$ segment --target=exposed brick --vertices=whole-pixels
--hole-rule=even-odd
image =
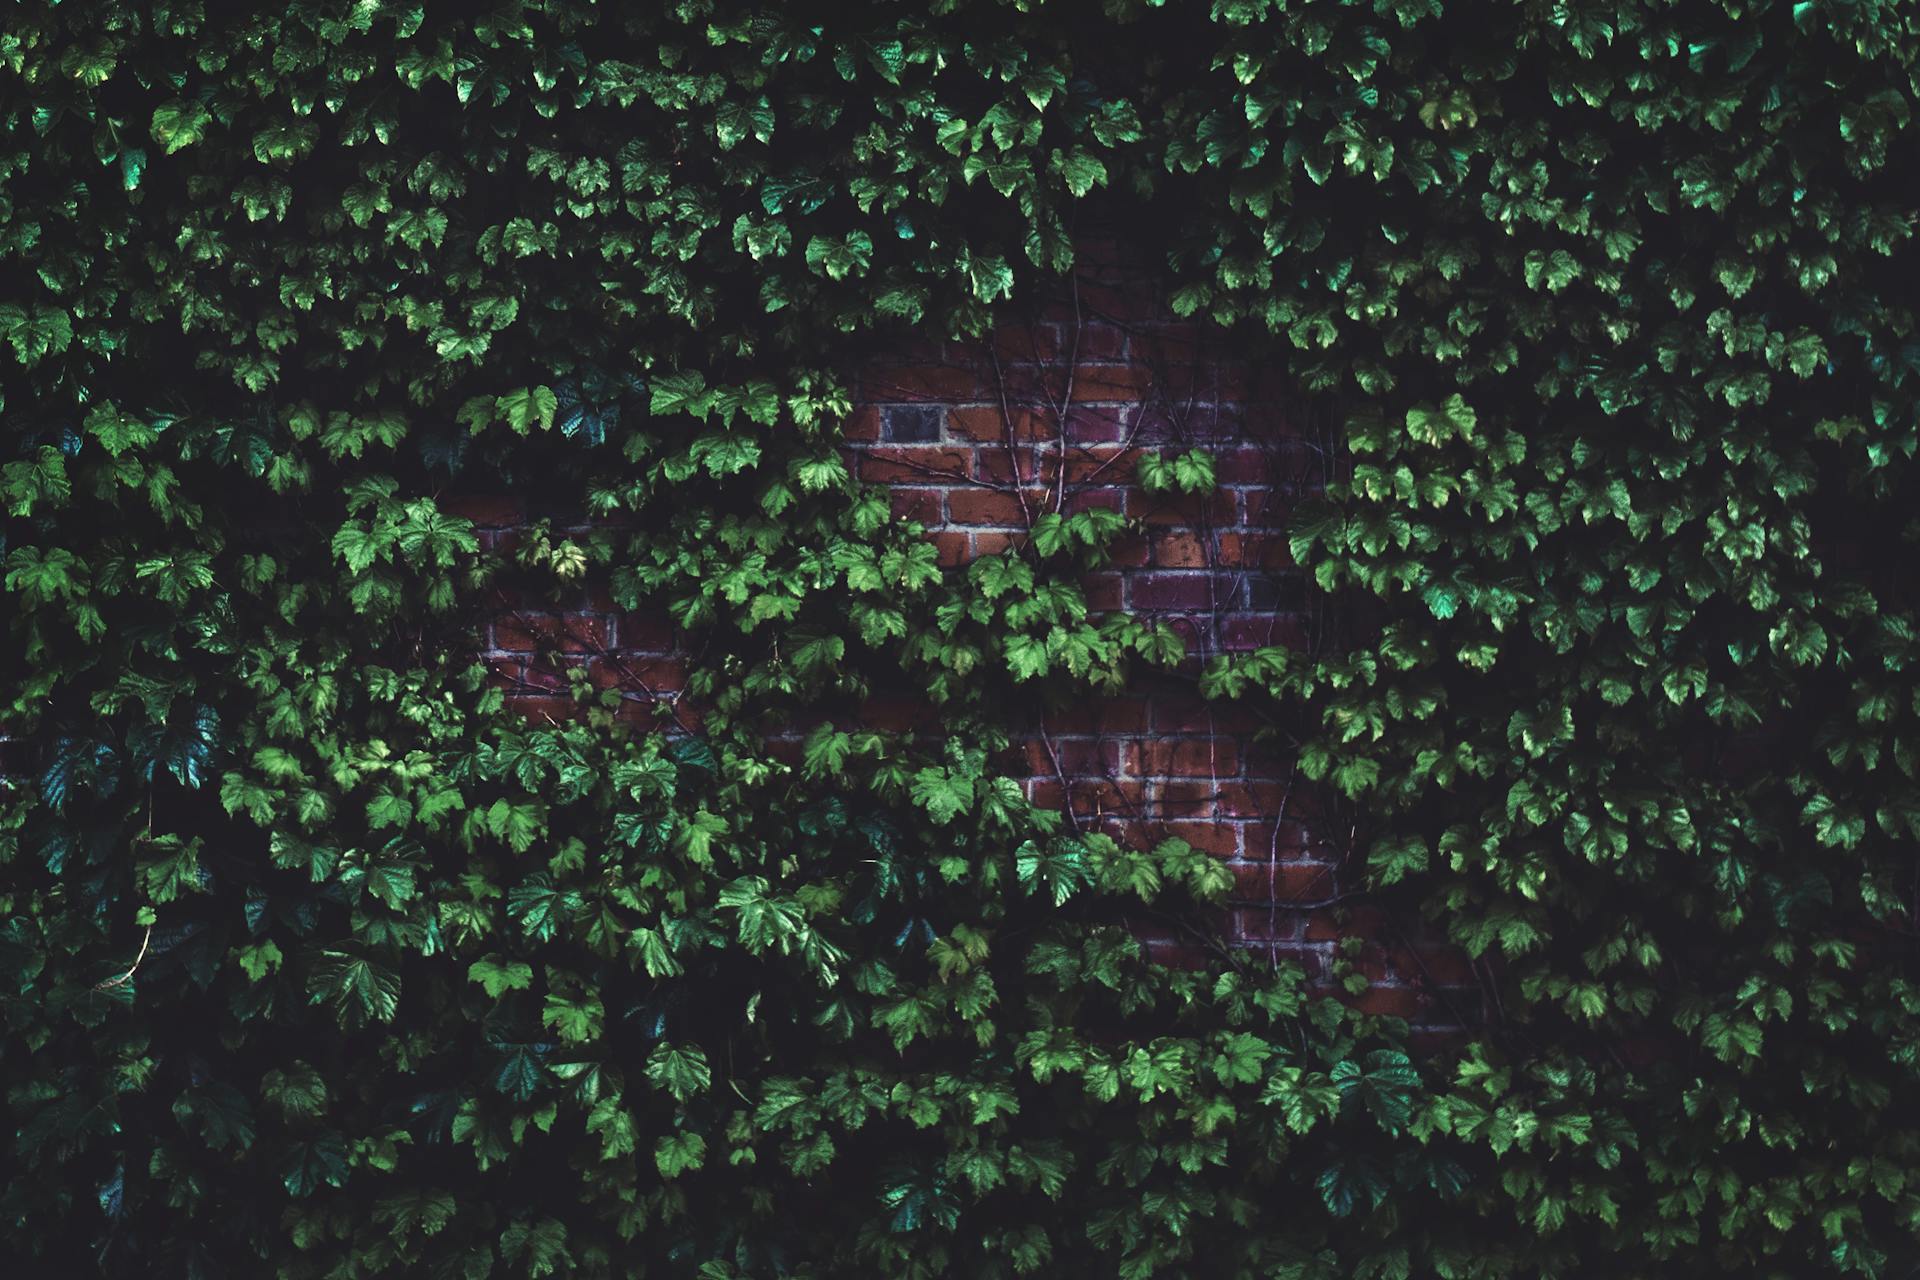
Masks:
[[[1120,444],[1108,445],[1088,445],[1073,452],[1067,462],[1066,480],[1070,484],[1102,483],[1112,486],[1125,486],[1131,482],[1138,451]]]
[[[614,688],[651,695],[679,692],[684,687],[688,673],[685,659],[676,655],[634,655],[624,658],[594,659],[589,668],[590,679],[598,688]]]
[[[1190,942],[1181,942],[1166,937],[1150,936],[1144,939],[1148,957],[1153,963],[1169,968],[1195,970],[1204,969],[1212,961],[1205,950]]]
[[[1023,545],[1027,536],[1023,533],[980,532],[970,535],[970,557],[975,558],[997,554],[1017,545]]]
[[[1154,370],[1144,365],[1128,364],[1081,364],[1074,369],[1072,392],[1077,403],[1136,402],[1163,381]]]
[[[1409,984],[1451,987],[1471,986],[1477,979],[1465,954],[1457,949],[1441,945],[1428,945],[1415,948],[1397,948],[1391,954],[1392,968],[1400,978]]]
[[[955,567],[966,563],[972,558],[971,545],[967,534],[961,532],[944,530],[933,534],[937,555],[937,563],[944,567]]]
[[[1356,996],[1344,997],[1347,1004],[1359,1013],[1410,1020],[1419,1017],[1428,1003],[1420,994],[1409,988],[1372,985]]]
[[[1117,573],[1099,573],[1088,575],[1082,583],[1088,608],[1097,612],[1117,611],[1122,608],[1122,576]]]
[[[1133,405],[1090,405],[1077,402],[1067,412],[1066,434],[1069,443],[1076,444],[1118,443],[1127,439],[1137,407]]]
[[[521,615],[496,620],[492,629],[495,647],[504,652],[531,652],[550,649],[575,654],[601,651],[609,647],[609,628],[606,618],[588,615]]]
[[[1239,943],[1266,944],[1280,943],[1286,947],[1290,953],[1303,958],[1308,954],[1301,945],[1301,929],[1298,914],[1275,903],[1265,906],[1232,908],[1229,913],[1230,936]],[[1313,976],[1319,976],[1323,967],[1316,962],[1312,966]]]
[[[981,443],[1003,444],[1010,437],[1018,443],[1054,438],[1055,430],[1042,414],[1031,409],[1019,407],[1002,408],[998,403],[986,405],[973,405],[954,408],[948,416],[948,428],[955,437]]]
[[[1012,527],[1024,527],[1028,510],[1037,510],[1045,495],[1034,493],[1029,496],[1029,507],[1023,508],[1019,495],[994,490],[974,488],[953,491],[948,498],[948,516],[955,525],[978,525]]]
[[[524,503],[518,498],[498,496],[462,495],[440,498],[437,504],[442,511],[468,519],[480,528],[501,528],[524,523],[526,516]]]
[[[562,723],[578,715],[578,708],[570,698],[550,695],[517,695],[508,698],[507,703],[508,708],[530,720],[540,723]]]
[[[1334,869],[1324,864],[1273,859],[1237,861],[1230,865],[1235,879],[1231,897],[1236,901],[1260,903],[1314,901],[1330,897],[1335,891]]]
[[[617,613],[611,617],[613,641],[616,647],[623,650],[653,653],[663,653],[673,649],[675,642],[675,632],[670,619],[661,613]]]
[[[935,446],[875,446],[862,451],[859,456],[859,476],[865,480],[879,482],[904,482],[921,485],[968,478],[973,457],[968,450]]]
[[[1307,648],[1306,631],[1302,620],[1295,614],[1244,614],[1222,619],[1219,632],[1221,648],[1232,651],[1246,651],[1271,647],[1283,647],[1303,651]]]
[[[1128,734],[1143,732],[1148,726],[1149,704],[1143,697],[1115,697],[1114,698],[1081,700],[1049,717],[1049,728],[1056,733]]]
[[[1294,505],[1324,478],[1323,462],[1302,431],[1324,423],[1294,397],[1283,361],[1244,362],[1232,335],[1171,315],[1155,246],[1113,240],[1082,246],[1079,288],[1039,300],[1029,321],[1001,327],[986,344],[927,337],[903,343],[859,374],[859,402],[842,425],[848,460],[862,480],[890,486],[894,513],[924,526],[943,567],[1023,545],[1029,514],[1112,509],[1132,523],[1112,545],[1112,563],[1086,575],[1081,585],[1092,611],[1142,610],[1178,632],[1188,650],[1176,673],[1157,675],[1142,665],[1125,697],[1082,696],[1044,713],[1049,747],[1032,725],[993,764],[1019,778],[1035,804],[1073,810],[1079,827],[1137,845],[1175,835],[1226,861],[1234,876],[1234,909],[1216,920],[1222,942],[1328,982],[1337,939],[1358,935],[1379,944],[1360,958],[1373,985],[1357,1006],[1430,1019],[1456,1017],[1418,999],[1430,987],[1470,1011],[1479,1007],[1471,966],[1436,939],[1391,933],[1376,910],[1333,911],[1314,906],[1360,886],[1337,875],[1350,851],[1331,842],[1313,788],[1297,779],[1284,749],[1255,740],[1262,721],[1245,703],[1198,699],[1190,678],[1213,656],[1271,645],[1305,648],[1312,587],[1293,563],[1286,537]],[[665,615],[619,612],[598,577],[567,604],[511,601],[533,621],[491,620],[492,679],[525,714],[559,720],[582,710],[564,695],[569,670],[621,695],[617,718],[645,729],[702,727],[706,709],[681,698],[687,660]],[[1140,448],[1183,450],[1196,444],[1213,451],[1220,488],[1207,497],[1143,493],[1134,482]],[[943,731],[940,710],[905,694],[882,696],[824,719],[935,739]],[[517,498],[460,494],[444,504],[474,520],[486,547],[511,553],[529,516]],[[1205,953],[1142,923],[1151,954],[1165,962],[1197,962]],[[798,724],[766,745],[774,759],[796,760],[808,726]],[[583,512],[538,512],[565,529],[584,528]],[[561,617],[581,619],[585,634],[569,641]]]
[[[1069,332],[1063,340],[1063,345],[1073,347],[1079,359],[1102,361],[1125,359],[1131,338],[1126,329],[1116,325],[1097,323],[1085,323],[1079,327],[1077,338]]]
[[[975,369],[949,365],[925,364],[874,367],[866,371],[862,386],[869,398],[879,402],[910,400],[961,401],[982,398],[991,390]]]
[[[1211,607],[1213,600],[1213,586],[1211,576],[1203,573],[1156,573],[1135,575],[1129,579],[1127,590],[1129,606],[1137,610],[1198,609]]]
[[[997,329],[991,339],[994,354],[1001,361],[1011,363],[1053,361],[1060,359],[1063,353],[1061,329],[1058,325],[1049,323],[1036,323],[1025,325],[1008,325]]]
[[[1239,745],[1229,737],[1206,737],[1171,739],[1161,738],[1139,741],[1138,748],[1142,774],[1148,776],[1197,777],[1216,778],[1230,776],[1238,772]],[[1216,788],[1209,788],[1209,798]]]
[[[1151,562],[1157,567],[1182,568],[1198,568],[1207,566],[1209,559],[1208,546],[1199,533],[1188,529],[1159,529],[1151,535]]]
[[[931,525],[939,525],[945,519],[944,504],[948,491],[943,488],[910,488],[892,487],[890,495],[893,513],[899,518]]]
[[[1229,859],[1237,857],[1240,851],[1238,828],[1233,825],[1202,821],[1184,821],[1174,820],[1160,824],[1165,836],[1184,840],[1198,850]]]
[[[907,731],[927,726],[937,721],[938,713],[931,705],[917,700],[888,696],[873,696],[864,701],[858,709],[856,718],[861,725],[873,730],[893,732]]]

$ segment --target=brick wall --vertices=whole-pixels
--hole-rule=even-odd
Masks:
[[[1471,1019],[1473,976],[1459,957],[1392,928],[1357,902],[1343,815],[1318,811],[1291,771],[1284,725],[1261,726],[1241,708],[1200,699],[1194,677],[1213,655],[1267,646],[1320,647],[1336,623],[1290,562],[1285,532],[1289,512],[1336,465],[1335,424],[1291,396],[1281,369],[1235,348],[1224,335],[1173,316],[1160,276],[1110,243],[1085,245],[1078,277],[985,343],[920,343],[873,354],[859,374],[858,404],[844,435],[861,477],[891,486],[896,511],[925,524],[945,567],[1019,543],[1038,515],[1104,505],[1133,522],[1112,568],[1086,579],[1094,610],[1128,609],[1174,626],[1189,648],[1185,666],[1120,696],[1034,719],[1022,751],[1001,765],[1025,775],[1031,796],[1134,843],[1176,835],[1227,861],[1237,884],[1218,939],[1325,978],[1344,937],[1371,983],[1356,1003],[1438,1026]],[[558,648],[602,686],[622,687],[638,714],[677,691],[686,673],[658,619],[620,616],[603,599],[564,617],[505,614],[492,627],[489,662],[530,714],[566,714],[562,677],[536,654]],[[1141,450],[1198,447],[1214,454],[1219,489],[1204,501],[1148,495],[1133,480]],[[495,538],[510,536],[521,514],[512,503],[472,498],[461,507]],[[906,727],[931,709],[874,707],[880,727]],[[1149,941],[1162,958],[1178,963],[1193,943],[1162,936]]]

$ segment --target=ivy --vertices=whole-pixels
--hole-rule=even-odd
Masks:
[[[97,0],[23,10],[0,36],[0,590],[8,776],[0,793],[0,1064],[11,1167],[0,1218],[34,1274],[366,1276],[1416,1276],[1899,1274],[1920,1218],[1913,956],[1917,634],[1903,576],[1915,451],[1911,18],[1888,4],[1647,5],[950,4],[814,16],[773,5],[281,5],[253,12]],[[1177,840],[1142,849],[1043,806],[997,769],[1023,714],[1195,673],[1172,628],[1091,608],[1082,585],[1130,528],[1116,510],[1035,509],[1022,544],[953,572],[840,453],[854,354],[903,339],[982,339],[1063,280],[1102,221],[1159,253],[1172,308],[1291,380],[1339,429],[1300,442],[1322,479],[1283,494],[1290,556],[1316,588],[1310,643],[1207,655],[1198,686],[1296,760],[1299,803],[1344,840],[1325,983],[1232,945],[1219,926],[1228,868]],[[587,591],[675,631],[691,668],[678,701],[542,632],[551,659],[488,665],[489,629],[567,615]],[[1455,968],[1444,1038],[1355,1011],[1374,944]],[[1186,503],[1231,483],[1224,451],[1183,440],[1135,452],[1141,490]],[[933,708],[937,736],[870,728],[858,709],[884,696]],[[508,535],[478,525],[452,495],[509,493],[533,513]],[[1138,934],[1188,939],[1197,968],[1153,964]]]

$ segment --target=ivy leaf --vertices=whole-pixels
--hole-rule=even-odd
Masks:
[[[312,1138],[292,1142],[280,1167],[281,1178],[288,1192],[296,1198],[304,1198],[313,1194],[320,1186],[343,1187],[348,1177],[348,1152],[343,1140],[338,1134],[328,1131]]]
[[[700,1134],[687,1130],[678,1133],[659,1139],[655,1146],[655,1161],[662,1178],[673,1179],[690,1170],[698,1169],[705,1163],[706,1141]]]
[[[664,1088],[679,1102],[684,1102],[695,1094],[703,1091],[710,1085],[711,1071],[704,1053],[696,1046],[677,1047],[663,1042],[653,1048],[646,1065],[647,1078],[657,1087]]]
[[[479,983],[490,998],[499,999],[507,990],[525,990],[531,987],[533,972],[531,965],[524,961],[505,959],[496,953],[475,961],[468,968],[469,980]]]
[[[553,426],[559,400],[554,391],[545,385],[520,388],[497,397],[495,403],[496,411],[507,424],[518,433],[525,436],[535,424],[544,430]]]
[[[341,1027],[351,1030],[366,1026],[370,1022],[390,1022],[397,1012],[401,990],[401,976],[368,957],[342,950],[324,949],[310,972],[307,986],[311,1002],[330,1004]]]
[[[494,1089],[507,1096],[523,1102],[530,1099],[546,1074],[544,1059],[551,1047],[543,1043],[511,1043],[499,1046],[501,1055],[494,1072]]]
[[[163,104],[155,109],[151,123],[151,132],[154,140],[162,145],[165,154],[171,155],[202,140],[208,127],[212,122],[212,117],[205,105],[198,102],[187,102],[176,99]]]
[[[954,774],[946,768],[930,766],[920,769],[914,776],[911,789],[912,800],[927,811],[930,818],[936,825],[945,825],[961,814],[971,810],[975,801],[975,786],[971,778]]]

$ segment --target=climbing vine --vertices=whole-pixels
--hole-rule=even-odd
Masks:
[[[0,1225],[29,1274],[367,1276],[1499,1276],[1904,1274],[1919,1220],[1917,1074],[1914,621],[1900,567],[1916,536],[1911,117],[1920,34],[1903,6],[1859,2],[1527,5],[1303,2],[602,6],[571,0],[448,6],[298,0],[261,10],[75,0],[16,12],[0,33],[0,550],[7,789],[0,793],[0,1057],[10,1158]],[[1350,820],[1356,915],[1439,931],[1470,960],[1487,999],[1430,1045],[1256,955],[1204,947],[1195,969],[1150,964],[1134,925],[1204,932],[1225,868],[1177,841],[1136,849],[1039,806],[991,764],[1013,739],[1008,709],[1067,705],[1183,663],[1180,635],[1149,619],[1090,610],[1080,582],[1126,531],[1113,513],[1052,502],[1015,546],[950,570],[839,448],[860,352],[908,334],[970,341],[1073,278],[1078,231],[1096,214],[1162,252],[1174,304],[1341,415],[1289,532],[1327,618],[1307,646],[1205,655],[1204,692],[1262,717],[1321,810]],[[561,612],[588,591],[675,629],[689,665],[683,697],[577,662],[563,715],[528,718],[479,656],[500,619]],[[1143,488],[1198,495],[1214,483],[1205,440],[1178,439],[1139,460]],[[475,527],[454,498],[507,492],[533,514],[508,537]],[[871,728],[861,709],[881,695],[937,708],[938,734]]]

